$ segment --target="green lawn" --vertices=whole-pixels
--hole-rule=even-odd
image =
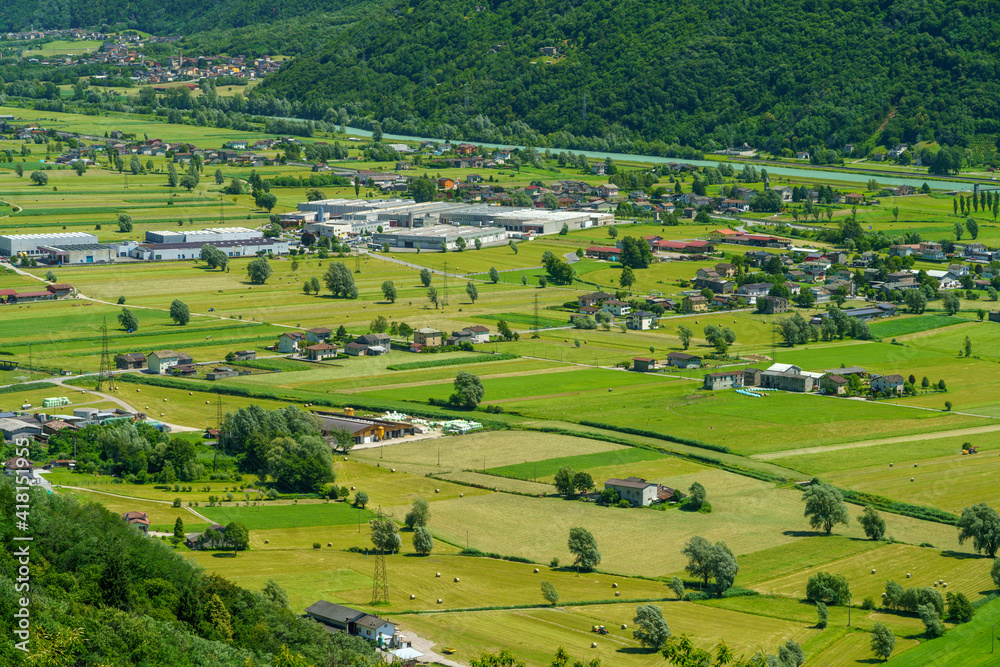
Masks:
[[[259,507],[201,507],[198,511],[220,524],[225,525],[234,521],[242,522],[251,530],[316,526],[333,526],[349,524],[365,523],[376,515],[367,510],[360,510],[344,502],[329,502],[331,503],[295,505],[269,505],[265,502]]]
[[[576,471],[602,466],[625,465],[641,461],[648,461],[668,458],[663,454],[648,450],[636,448],[631,448],[607,452],[554,458],[506,466],[490,468],[487,472],[498,475],[528,480],[540,479],[552,476],[565,465]]]
[[[949,326],[956,324],[968,323],[967,319],[943,315],[924,315],[912,317],[896,318],[870,324],[871,333],[876,338],[888,338],[921,332]]]

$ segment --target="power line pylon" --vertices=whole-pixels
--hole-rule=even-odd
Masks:
[[[380,549],[375,556],[375,568],[373,581],[372,598],[371,605],[385,604],[389,604],[388,589],[388,580],[384,554]],[[383,520],[383,514],[379,508],[377,520]]]
[[[116,391],[117,387],[114,380],[114,367],[112,363],[109,348],[109,339],[106,319],[106,315],[101,328],[102,340],[102,348],[98,378],[96,387],[97,391],[102,391],[106,389],[109,391]]]

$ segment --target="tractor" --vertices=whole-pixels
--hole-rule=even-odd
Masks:
[[[592,625],[592,631],[598,634],[603,635],[609,634],[608,631],[604,625]]]

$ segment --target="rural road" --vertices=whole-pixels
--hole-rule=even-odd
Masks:
[[[991,432],[1000,431],[1000,425],[984,426],[950,430],[862,441],[835,445],[821,446],[751,455],[752,459],[765,461],[795,456],[869,447],[887,444],[898,444],[952,437],[960,437]]]
[[[87,488],[64,485],[52,485],[56,488],[61,488],[105,495],[130,500],[168,505],[172,506],[172,501],[163,501],[111,493]],[[180,509],[185,509],[198,518],[211,525],[216,524],[214,521],[197,512],[192,507],[183,507]]]
[[[109,401],[130,412],[142,412],[145,410],[139,410],[123,400],[112,395],[65,384],[66,378],[51,378],[49,381],[65,388],[70,391],[80,391],[98,397],[103,400]],[[202,429],[162,422],[171,428],[171,432],[188,432],[201,431]],[[78,376],[72,379],[77,379],[83,376]]]

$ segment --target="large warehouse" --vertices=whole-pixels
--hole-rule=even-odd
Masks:
[[[230,227],[220,228],[180,231],[168,230],[146,231],[145,236],[146,243],[214,243],[220,241],[237,241],[261,238],[262,232],[242,227]]]
[[[442,242],[446,242],[448,250],[456,250],[459,237],[463,239],[468,247],[472,247],[478,238],[484,245],[507,241],[507,231],[497,227],[475,227],[438,224],[427,227],[411,229],[402,228],[373,234],[372,241],[380,246],[387,243],[390,247],[399,248],[417,248],[433,250],[440,250]]]
[[[76,244],[42,245],[37,249],[46,255],[44,259],[48,264],[60,265],[106,263],[115,261],[118,255],[118,245],[114,244],[80,243]]]
[[[462,225],[502,227],[510,232],[540,235],[558,233],[566,223],[570,230],[574,230],[611,224],[614,220],[614,214],[588,211],[570,211],[529,208],[514,208],[491,205],[471,205],[441,213],[441,222]]]
[[[352,199],[329,199],[325,200],[319,200],[298,204],[298,211],[312,212],[316,213],[316,221],[323,221],[346,216],[351,214],[397,207],[415,203],[413,200],[407,199],[374,200]]]
[[[22,253],[33,255],[46,254],[38,250],[39,246],[48,246],[98,244],[98,238],[94,234],[82,232],[64,232],[60,233],[19,234],[7,235],[0,235],[0,256],[12,256]]]
[[[260,251],[276,255],[287,254],[290,246],[286,240],[258,237],[245,240],[232,240],[204,242],[158,243],[144,243],[137,246],[128,253],[131,258],[142,260],[180,260],[197,259],[200,255],[202,244],[207,243],[223,251],[230,257],[253,256]]]

